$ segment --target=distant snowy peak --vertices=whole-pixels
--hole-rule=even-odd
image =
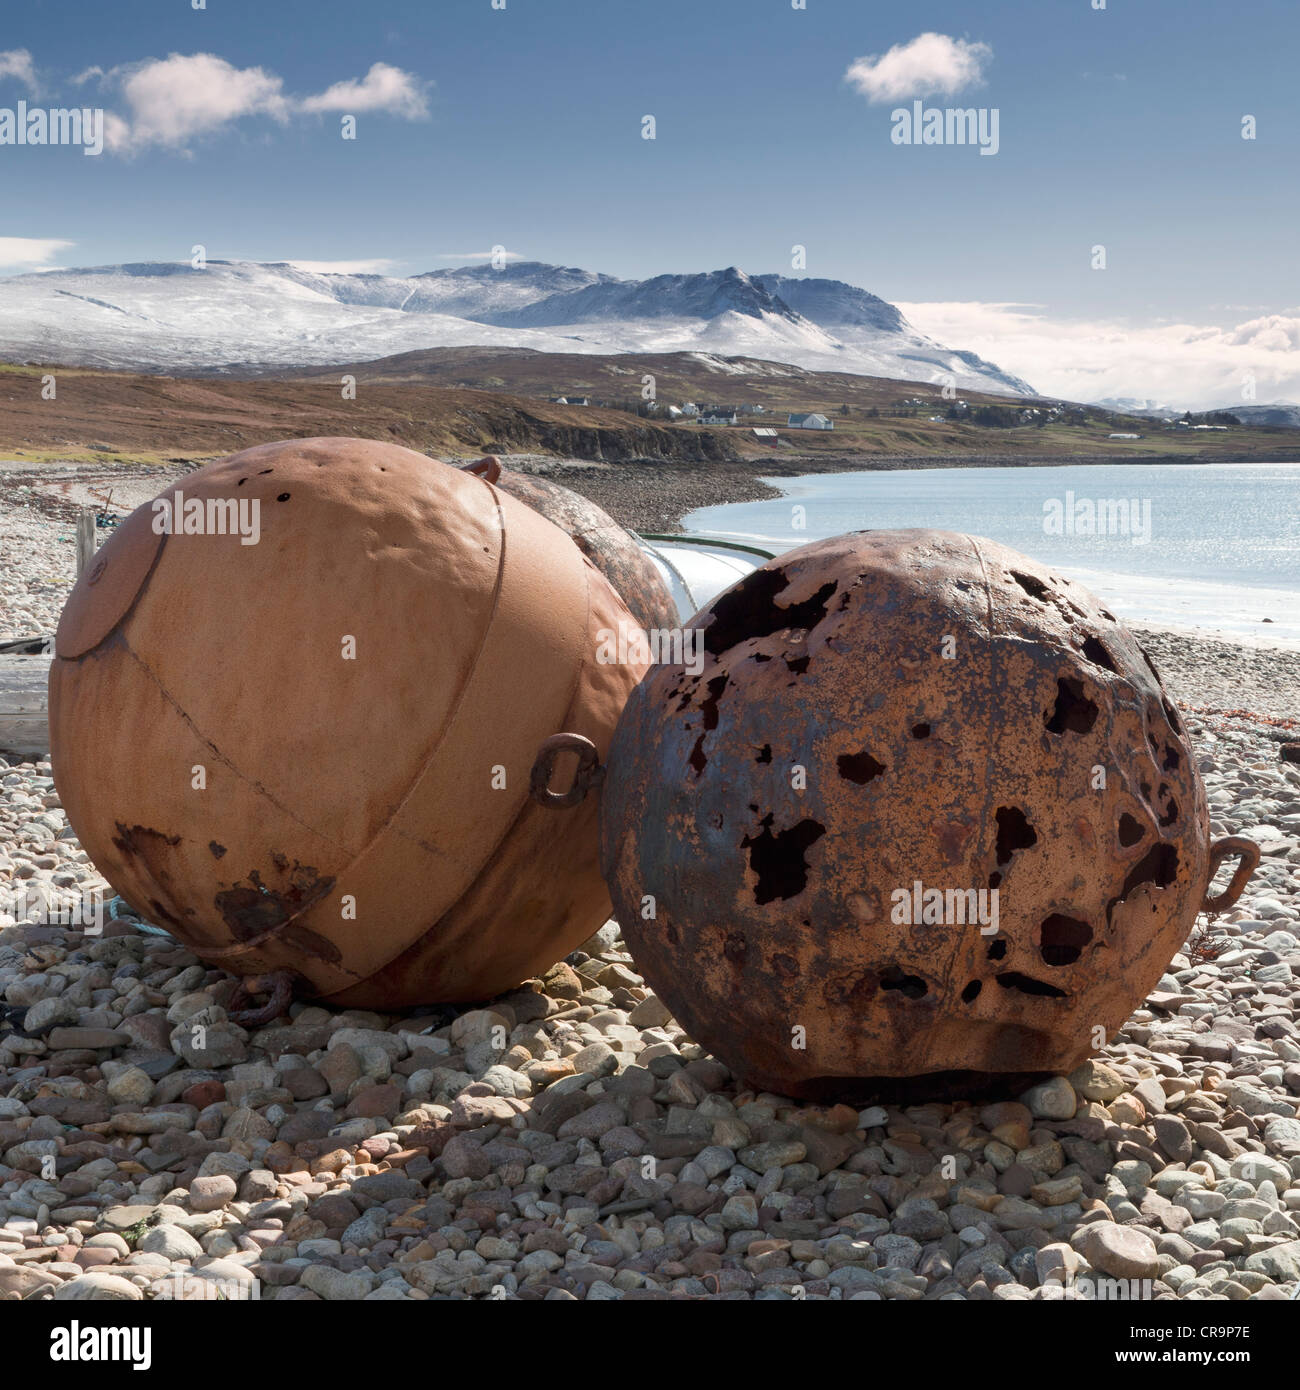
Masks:
[[[686,351],[911,381],[949,381],[959,389],[1033,395],[1029,385],[972,353],[943,346],[916,331],[894,306],[858,287],[832,280],[749,274],[735,266],[711,272],[663,275],[640,281],[536,262],[469,265],[406,277],[321,272],[285,262],[209,261],[202,270],[187,264],[141,263],[50,271],[0,279],[0,358],[140,370],[193,371],[257,365],[291,367],[362,361],[416,350],[477,345],[595,354]]]
[[[791,320],[798,317],[759,283],[734,266],[724,270],[697,274],[662,275],[643,281],[624,281],[602,277],[601,282],[547,298],[513,313],[504,313],[487,320],[505,326],[540,327],[615,320],[698,319],[710,320],[730,312],[757,319],[766,314]]]
[[[414,286],[408,299],[402,306],[406,312],[440,312],[484,322],[495,321],[491,316],[517,312],[537,303],[564,296],[595,286],[619,283],[614,277],[570,267],[559,267],[537,262],[508,262],[500,268],[485,264],[426,272],[401,283]]]
[[[814,278],[795,279],[776,274],[755,276],[753,281],[793,311],[824,327],[843,326],[865,327],[888,333],[906,331],[909,327],[898,309],[869,292],[840,281]]]
[[[1143,416],[1167,416],[1183,413],[1181,408],[1164,404],[1152,399],[1125,397],[1108,397],[1092,402],[1097,406],[1116,413]]]
[[[1219,406],[1217,411],[1234,416],[1244,424],[1259,426],[1279,426],[1287,428],[1300,428],[1300,406],[1293,402],[1280,401],[1271,403],[1249,404],[1242,403]]]

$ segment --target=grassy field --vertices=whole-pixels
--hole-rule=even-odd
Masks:
[[[366,363],[289,373],[179,377],[0,363],[0,456],[29,461],[168,463],[220,457],[260,442],[296,437],[341,435],[383,439],[438,456],[527,452],[618,463],[642,459],[685,464],[742,460],[760,468],[765,458],[785,472],[802,458],[821,468],[837,459],[849,467],[872,466],[873,460],[1044,460],[1072,458],[1243,460],[1300,458],[1300,431],[1263,427],[1208,432],[1172,429],[1155,422],[1075,406],[1048,423],[1002,428],[936,417],[951,405],[935,385],[812,371],[782,364],[686,353],[621,355],[545,354],[516,349],[462,348],[410,353]],[[662,406],[683,402],[764,408],[734,428],[668,421]],[[963,392],[972,414],[984,407],[1049,409],[1057,403]],[[789,429],[787,413],[818,411],[835,421],[833,432]],[[635,414],[645,380],[652,377],[661,412],[645,418]],[[589,407],[551,404],[550,396],[590,396]],[[776,446],[754,437],[753,426],[775,427],[780,435]],[[355,377],[355,400],[344,396],[343,377]],[[44,399],[44,379],[53,375],[56,398]],[[1137,440],[1109,439],[1113,432],[1139,433]]]

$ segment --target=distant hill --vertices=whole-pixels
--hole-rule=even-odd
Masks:
[[[1234,416],[1244,424],[1259,426],[1276,426],[1286,428],[1300,428],[1300,405],[1288,402],[1276,402],[1267,404],[1236,404],[1217,407],[1220,412]]]
[[[970,352],[944,346],[916,331],[895,307],[858,287],[832,280],[749,274],[738,268],[631,280],[533,261],[438,270],[405,278],[368,274],[324,274],[281,263],[211,261],[201,271],[187,264],[143,263],[62,270],[0,278],[0,359],[144,371],[220,372],[256,366],[303,367],[373,359],[415,350],[478,345],[588,354],[691,352],[769,359],[808,368],[933,384],[950,375],[959,390],[1032,396],[1030,385]]]

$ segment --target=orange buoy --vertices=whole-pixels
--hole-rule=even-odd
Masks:
[[[136,910],[167,928],[204,960],[244,976],[289,973],[298,992],[347,1006],[388,1007],[489,997],[550,966],[603,923],[611,906],[597,866],[599,798],[592,771],[644,666],[599,661],[600,633],[635,624],[613,589],[561,530],[486,481],[397,446],[355,439],[309,439],[255,447],[197,471],[127,519],[76,585],[59,623],[48,701],[54,778],[70,822],[99,870]]]

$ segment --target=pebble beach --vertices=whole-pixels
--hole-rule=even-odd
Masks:
[[[1300,654],[1157,631],[1140,634],[1184,715],[1208,794],[1213,835],[1249,835],[1263,859],[1239,904],[1212,922],[1202,918],[1149,997],[1104,1049],[1073,1073],[981,1102],[814,1106],[751,1090],[683,1032],[641,976],[613,921],[547,973],[490,1002],[392,1015],[295,1003],[281,1020],[249,1031],[229,1020],[235,980],[125,913],[92,933],[64,920],[68,900],[112,896],[63,815],[48,761],[0,757],[0,1300],[552,1300],[1086,1300],[1122,1280],[1128,1297],[1155,1300],[1287,1300],[1300,1293],[1300,765],[1280,758],[1300,712]],[[9,479],[0,504],[0,639],[52,632],[73,578],[73,532],[59,504],[19,492]]]

